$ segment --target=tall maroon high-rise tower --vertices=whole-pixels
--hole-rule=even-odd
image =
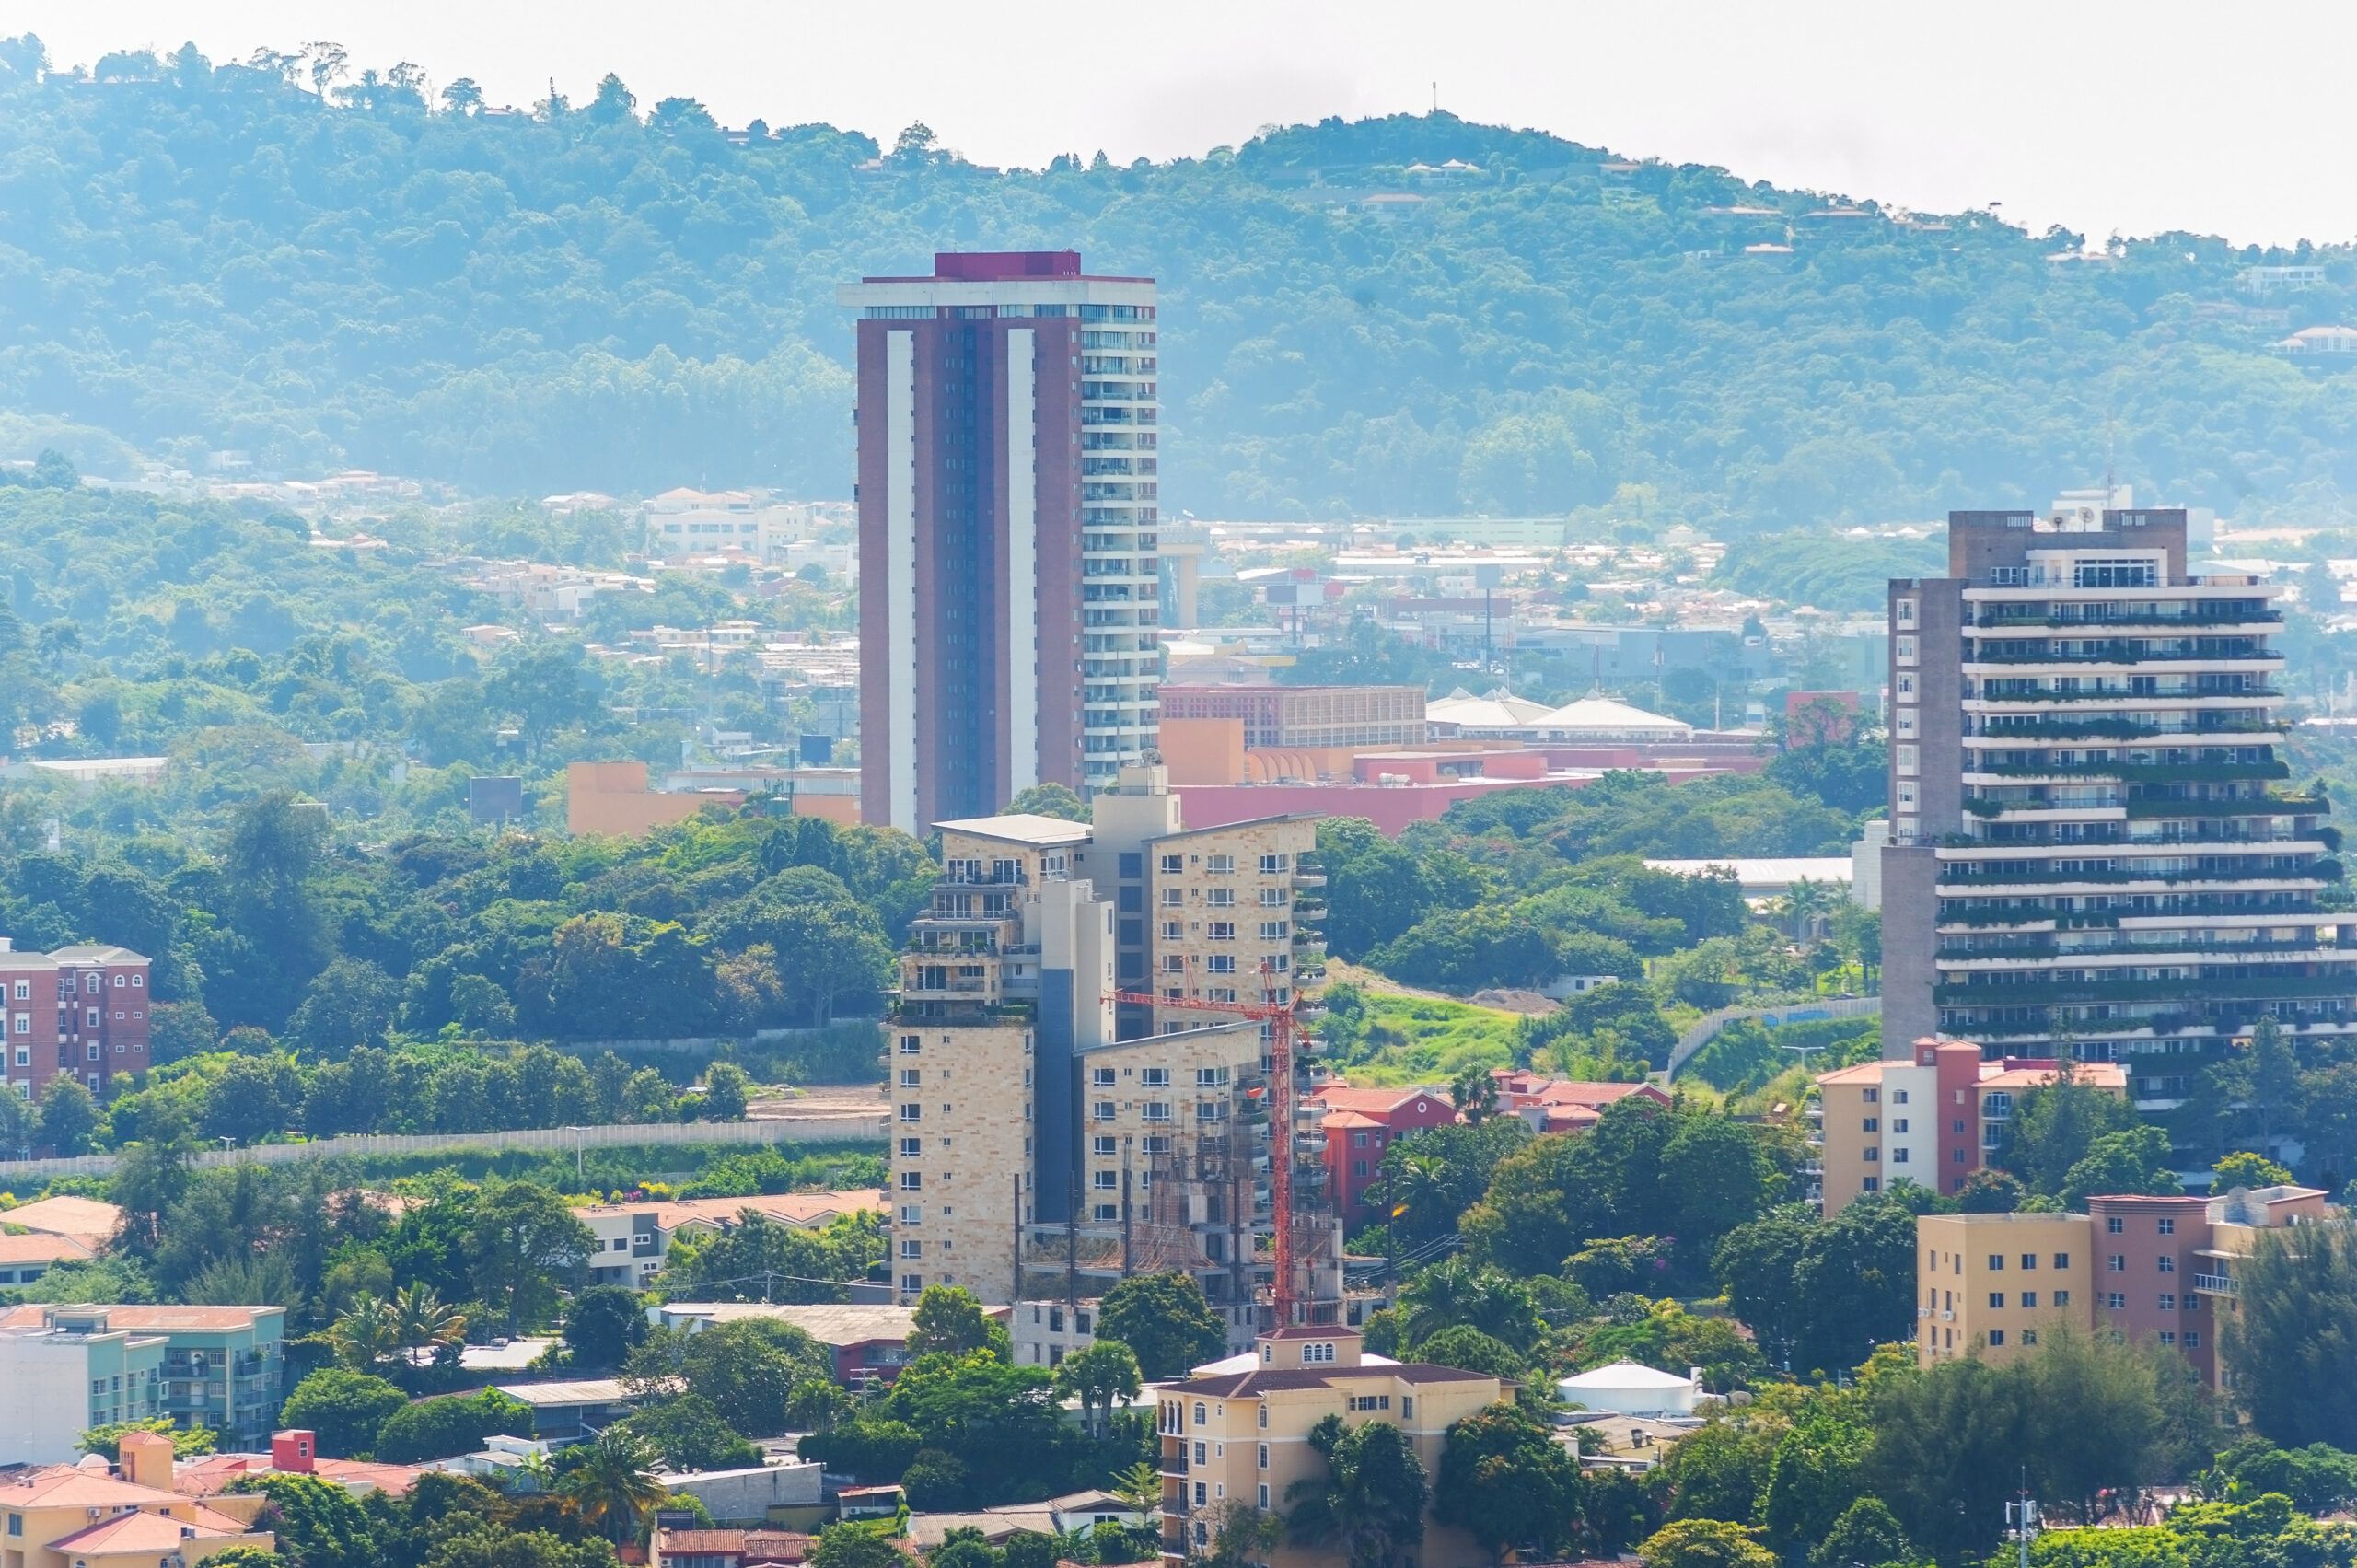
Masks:
[[[857,309],[858,507],[861,526],[862,818],[920,833],[935,821],[993,815],[1018,790],[1048,781],[1091,792],[1155,743],[1158,639],[1156,322],[1153,280],[1085,276],[1078,252],[937,253],[932,277],[871,277],[839,289],[839,304]]]

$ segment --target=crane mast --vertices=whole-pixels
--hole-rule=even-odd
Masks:
[[[1291,1326],[1301,1312],[1305,1298],[1296,1275],[1296,1239],[1295,1234],[1295,1042],[1298,1000],[1286,1003],[1219,1002],[1157,996],[1150,993],[1115,993],[1116,1003],[1155,1009],[1207,1012],[1258,1020],[1269,1027],[1271,1055],[1272,1145],[1271,1165],[1273,1255],[1272,1304],[1277,1327]]]

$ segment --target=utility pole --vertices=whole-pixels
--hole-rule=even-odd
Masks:
[[[2010,1531],[2018,1542],[2018,1560],[2020,1568],[2029,1568],[2031,1543],[2038,1532],[2039,1520],[2038,1506],[2027,1489],[2025,1469],[2021,1487],[2017,1493],[2017,1500],[2007,1504],[2006,1510]]]

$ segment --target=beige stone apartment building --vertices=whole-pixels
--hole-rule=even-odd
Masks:
[[[1263,1025],[1199,1009],[1116,1005],[1118,991],[1202,1003],[1290,1003],[1303,959],[1319,952],[1297,913],[1315,822],[1288,818],[1189,832],[1159,767],[1131,767],[1094,801],[1094,825],[1016,815],[940,823],[945,873],[927,912],[913,923],[885,1047],[894,1120],[890,1211],[895,1283],[904,1301],[934,1283],[958,1283],[988,1300],[1088,1300],[1126,1273],[1174,1268],[1194,1273],[1241,1345],[1254,1332],[1255,1233],[1267,1231],[1268,1062]]]
[[[1281,1512],[1292,1483],[1324,1473],[1325,1461],[1308,1443],[1309,1431],[1329,1414],[1353,1426],[1376,1421],[1393,1423],[1404,1433],[1428,1474],[1437,1474],[1449,1425],[1504,1397],[1504,1387],[1494,1377],[1458,1369],[1366,1357],[1358,1332],[1334,1325],[1272,1329],[1257,1336],[1250,1351],[1157,1390],[1163,1481],[1163,1562],[1169,1568],[1207,1550],[1221,1516],[1231,1503]],[[1476,1568],[1491,1559],[1464,1531],[1427,1519],[1417,1568]],[[1284,1546],[1269,1556],[1267,1568],[1331,1568],[1333,1552]]]

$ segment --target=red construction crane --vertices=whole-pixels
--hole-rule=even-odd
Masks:
[[[1272,1141],[1271,1158],[1273,1275],[1272,1293],[1276,1327],[1291,1326],[1297,1300],[1294,1269],[1293,1206],[1294,1103],[1293,1049],[1298,1000],[1283,1004],[1204,1001],[1123,992],[1113,994],[1116,1003],[1156,1009],[1212,1012],[1261,1021],[1270,1025]]]

